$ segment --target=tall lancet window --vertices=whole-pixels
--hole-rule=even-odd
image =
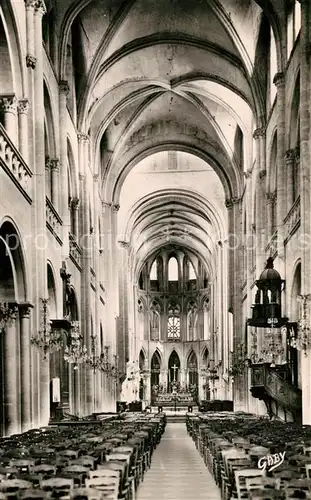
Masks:
[[[153,301],[150,307],[150,340],[155,341],[161,340],[160,339],[160,306],[157,301]]]
[[[168,268],[168,280],[171,281],[178,281],[178,265],[177,260],[175,257],[171,257],[169,261]]]
[[[169,260],[168,265],[168,286],[170,293],[178,293],[178,282],[179,276],[178,263],[176,257],[171,256]]]
[[[198,320],[197,306],[195,302],[194,301],[190,301],[188,305],[187,322],[187,340],[191,341],[197,339],[197,318]]]
[[[145,310],[146,310],[144,302],[141,297],[138,301],[137,305],[138,317],[138,330],[139,340],[142,341],[144,340],[145,334]]]
[[[167,333],[168,339],[172,340],[176,340],[180,339],[180,310],[178,305],[176,304],[171,303],[168,310],[168,314]]]
[[[210,340],[210,309],[209,300],[207,297],[204,301],[203,306],[203,339],[206,340]]]

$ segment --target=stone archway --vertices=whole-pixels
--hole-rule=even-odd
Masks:
[[[23,430],[28,430],[31,425],[30,368],[31,364],[30,357],[30,305],[26,300],[26,277],[23,254],[19,235],[11,222],[5,221],[0,228],[0,374],[2,382],[0,386],[0,434],[6,436],[19,433]]]
[[[171,392],[172,390],[172,386],[177,384],[177,387],[180,383],[180,359],[176,351],[174,350],[173,350],[169,358],[168,365],[168,391]]]

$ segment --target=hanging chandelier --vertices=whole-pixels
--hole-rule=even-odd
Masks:
[[[69,364],[73,364],[75,370],[78,369],[78,365],[82,364],[86,364],[88,360],[88,356],[87,347],[82,343],[83,337],[80,332],[80,323],[77,321],[72,321],[71,324],[71,328],[69,340],[69,344],[66,346],[64,354],[64,360],[68,362]]]
[[[0,302],[0,333],[3,331],[8,320],[17,318],[16,317],[16,315],[18,311],[18,309],[17,305],[7,302]]]
[[[119,378],[119,372],[118,363],[119,359],[117,355],[114,354],[113,356],[114,360],[114,363],[111,368],[110,373],[112,378],[117,379]]]
[[[43,308],[42,325],[40,329],[37,334],[31,336],[30,343],[43,351],[43,359],[46,360],[47,359],[47,355],[60,350],[63,346],[63,344],[61,336],[61,332],[55,332],[51,327],[51,323],[48,317],[48,299],[40,299],[42,303]]]
[[[103,370],[105,361],[102,355],[100,356],[96,355],[97,347],[97,338],[95,335],[91,335],[91,353],[87,358],[86,362],[93,370],[95,374],[96,369],[97,370]]]
[[[107,345],[102,349],[104,349],[100,357],[100,368],[103,372],[109,376],[111,376],[112,366],[111,362],[109,360],[109,351],[110,347],[111,346]]]
[[[308,301],[311,295],[307,294],[308,295],[300,295],[296,298],[302,303],[301,309],[302,308],[301,318],[299,319],[297,327],[297,339],[293,342],[292,347],[295,347],[297,350],[305,352],[304,353],[306,357],[308,348],[310,348],[311,344],[311,335],[310,320],[308,312]]]

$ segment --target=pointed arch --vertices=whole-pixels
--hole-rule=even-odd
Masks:
[[[49,316],[52,320],[53,319],[58,317],[57,312],[57,297],[55,279],[55,274],[51,263],[49,261],[47,264],[47,281],[48,295],[49,303],[48,301],[49,312]]]
[[[3,94],[8,93],[14,94],[19,97],[27,94],[26,87],[26,77],[24,59],[26,55],[23,50],[22,38],[12,3],[8,0],[2,0],[0,7],[0,42],[1,46],[0,79],[0,87]]]
[[[14,222],[9,218],[5,218],[0,226],[1,249],[1,266],[0,264],[1,273],[10,273],[7,277],[8,281],[4,281],[5,285],[5,289],[1,291],[7,301],[27,301],[28,295],[28,283],[24,250],[21,236]],[[7,296],[10,292],[10,298]]]
[[[146,357],[145,352],[143,348],[141,348],[139,355],[139,367],[140,371],[143,371],[146,367],[145,368],[146,361]]]

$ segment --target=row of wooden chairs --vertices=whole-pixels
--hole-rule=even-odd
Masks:
[[[109,500],[135,500],[136,491],[150,465],[153,452],[160,440],[166,425],[165,414],[141,414],[137,413],[107,422],[102,421],[81,427],[74,426],[47,428],[4,439],[0,440],[0,498],[12,499],[36,500],[40,498],[85,499],[101,498]]]
[[[310,498],[311,494],[311,449],[310,445],[311,435],[311,429],[294,424],[290,425],[279,421],[275,423],[263,418],[241,412],[236,414],[222,412],[200,415],[187,415],[187,428],[204,460],[220,489],[223,500],[240,499],[281,499]],[[279,452],[283,452],[284,463],[279,457],[279,465],[271,470],[267,463],[265,468],[259,467],[261,458],[261,467],[267,457]],[[283,439],[288,439],[287,444]]]

